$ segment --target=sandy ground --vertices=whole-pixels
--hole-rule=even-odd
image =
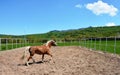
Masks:
[[[59,47],[52,47],[51,49],[55,63],[51,62],[49,62],[50,57],[46,55],[45,56],[45,62],[43,63],[41,63],[41,55],[35,55],[34,58],[36,61],[36,63],[32,63],[32,59],[30,62],[31,64],[28,66],[24,66],[25,60],[20,60],[21,57],[24,51],[25,47],[11,50],[5,51],[0,52],[0,75],[120,75],[120,57],[111,54],[101,53],[95,51],[91,51],[87,49],[78,47],[77,46],[73,46],[61,47],[57,46]],[[30,55],[28,54],[27,54],[28,56]]]

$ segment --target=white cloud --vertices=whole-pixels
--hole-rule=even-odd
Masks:
[[[78,4],[76,5],[75,6],[75,7],[80,8],[82,8],[82,5]]]
[[[117,8],[116,8],[112,5],[110,5],[106,3],[101,0],[97,1],[99,2],[90,3],[89,2],[86,6],[87,9],[91,10],[94,14],[98,15],[103,14],[109,14],[111,16],[115,16],[117,14],[118,10]]]
[[[108,23],[107,22],[106,26],[116,26],[116,24],[112,22]]]

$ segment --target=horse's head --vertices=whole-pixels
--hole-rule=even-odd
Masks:
[[[56,41],[52,40],[51,41],[51,45],[53,46],[57,46],[57,45]]]
[[[57,46],[57,43],[53,40],[51,40],[47,42],[46,45],[47,46]]]

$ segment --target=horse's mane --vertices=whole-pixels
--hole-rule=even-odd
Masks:
[[[48,42],[44,45],[48,46],[48,45],[51,41],[56,42],[53,40],[48,40],[50,41],[46,41]]]

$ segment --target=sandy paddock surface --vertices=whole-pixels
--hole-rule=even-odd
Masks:
[[[41,55],[35,55],[34,58],[36,61],[36,63],[32,63],[32,59],[30,62],[30,65],[28,66],[24,66],[25,60],[20,60],[21,57],[24,51],[25,47],[11,50],[5,51],[0,52],[0,75],[120,75],[120,57],[110,54],[106,53],[102,53],[94,51],[91,51],[87,49],[78,47],[79,46],[67,46],[61,47],[57,46],[59,47],[52,47],[51,49],[55,63],[54,63],[51,61],[49,62],[50,57],[46,55],[45,56],[45,62],[43,63],[41,63]],[[28,55],[27,57],[30,55],[28,54],[26,55]]]

